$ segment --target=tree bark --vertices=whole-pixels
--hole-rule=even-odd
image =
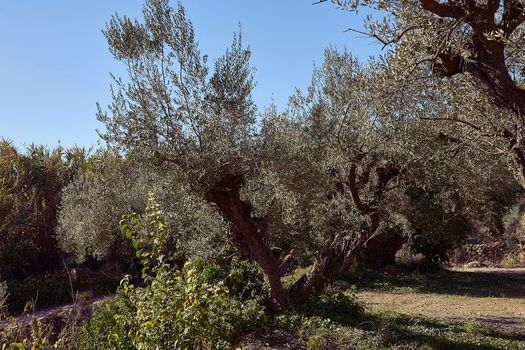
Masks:
[[[357,163],[351,163],[349,170],[346,185],[354,204],[364,219],[362,227],[356,238],[351,242],[343,242],[347,238],[336,235],[332,242],[324,249],[310,271],[304,275],[292,286],[288,292],[292,301],[297,302],[304,299],[316,289],[320,289],[326,284],[334,281],[347,271],[356,261],[359,255],[368,244],[371,238],[380,226],[381,218],[377,207],[379,206],[387,185],[395,178],[404,172],[390,163],[384,166],[375,166],[375,180],[373,184],[370,200],[365,202],[359,193]],[[370,182],[369,168],[364,177],[363,186]],[[344,247],[338,249],[338,245]]]
[[[235,230],[233,237],[236,246],[246,247],[251,257],[258,265],[268,280],[271,291],[271,296],[275,304],[279,307],[286,303],[286,296],[282,285],[278,259],[264,241],[255,219],[251,215],[252,208],[250,204],[240,199],[240,189],[244,184],[244,175],[226,175],[206,194],[206,199],[211,203],[216,204],[224,218],[228,220],[233,226]]]
[[[500,0],[488,0],[485,4],[473,0],[441,2],[437,0],[420,0],[423,9],[443,18],[452,18],[469,24],[472,29],[471,40],[467,42],[460,52],[451,52],[449,48],[437,53],[440,61],[433,65],[435,75],[449,77],[459,74],[469,73],[476,81],[480,90],[484,93],[491,103],[513,113],[516,118],[509,114],[509,118],[514,125],[512,131],[508,129],[503,130],[502,136],[508,140],[510,144],[509,150],[516,161],[517,169],[516,178],[525,189],[525,90],[518,86],[512,78],[506,63],[506,44],[502,39],[489,40],[485,34],[496,31],[502,31],[506,36],[510,36],[519,26],[525,22],[525,5],[520,0],[504,0],[502,5]],[[503,12],[498,22],[496,12],[503,7]]]
[[[373,236],[369,241],[364,251],[366,265],[373,269],[379,269],[395,264],[395,258],[396,254],[402,247],[406,241],[399,229],[395,228],[387,229]]]
[[[319,288],[327,282],[325,276],[327,270],[333,259],[333,256],[329,253],[330,249],[326,251],[322,252],[320,256],[314,264],[309,272],[300,277],[287,292],[290,302],[296,303],[304,299],[311,294],[314,290]]]

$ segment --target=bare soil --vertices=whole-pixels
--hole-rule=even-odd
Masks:
[[[39,320],[41,322],[46,323],[46,320],[56,318],[61,318],[66,319],[76,305],[72,303],[69,304],[46,308],[39,309],[26,313],[11,317],[7,319],[0,319],[0,330],[6,329],[12,326],[21,327],[29,325],[33,319]],[[98,297],[88,301],[93,307],[100,305],[110,297]]]

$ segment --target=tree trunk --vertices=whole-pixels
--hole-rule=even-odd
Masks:
[[[209,202],[216,204],[224,218],[228,220],[234,227],[236,231],[233,237],[235,241],[236,246],[246,247],[251,257],[258,265],[268,280],[271,292],[271,296],[275,304],[279,307],[286,303],[286,296],[282,285],[278,259],[264,241],[255,219],[251,217],[252,206],[240,198],[240,189],[244,183],[244,176],[240,175],[226,175],[207,193],[206,197]]]
[[[299,280],[295,282],[287,292],[290,303],[296,303],[303,300],[311,294],[316,289],[320,289],[327,281],[325,276],[326,272],[333,260],[333,254],[331,254],[331,248],[321,254],[319,258],[314,264],[308,273],[303,275]]]
[[[394,179],[404,172],[390,163],[384,166],[376,166],[375,171],[377,176],[373,188],[371,200],[366,202],[360,196],[357,180],[357,164],[353,162],[350,166],[346,185],[354,204],[363,217],[363,225],[355,240],[351,242],[344,242],[344,238],[337,236],[332,241],[322,252],[310,271],[299,279],[288,291],[291,301],[296,302],[302,300],[312,293],[316,289],[321,289],[325,285],[334,281],[347,271],[355,262],[362,251],[366,248],[369,243],[371,238],[379,227],[381,220],[377,207],[384,193],[386,186]],[[344,249],[337,249],[338,246],[344,246]]]
[[[379,269],[395,264],[395,255],[402,247],[406,240],[398,229],[394,228],[392,229],[386,229],[375,235],[369,240],[363,253],[366,266],[373,269]]]

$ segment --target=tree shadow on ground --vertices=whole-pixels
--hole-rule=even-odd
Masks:
[[[478,319],[479,323],[484,326],[480,330],[479,332],[486,336],[496,337],[502,339],[512,340],[517,341],[525,341],[525,333],[518,333],[510,331],[517,329],[521,326],[523,326],[523,320],[514,318],[504,318],[506,319],[496,320],[492,319],[488,320]]]
[[[525,272],[509,273],[508,270],[484,272],[477,272],[456,271],[443,269],[435,272],[424,273],[401,271],[381,272],[369,270],[349,273],[343,278],[348,283],[356,285],[360,290],[396,291],[407,290],[415,292],[457,295],[477,297],[498,297],[521,298],[525,297]]]
[[[486,327],[481,324],[470,324],[451,322],[417,316],[412,316],[391,312],[370,312],[359,307],[351,295],[342,296],[338,294],[327,294],[315,296],[295,310],[302,316],[308,319],[314,317],[322,319],[328,319],[335,324],[343,328],[365,331],[368,337],[373,337],[383,339],[388,339],[385,348],[417,348],[424,346],[434,349],[473,349],[492,350],[501,349],[502,344],[514,344],[525,340],[525,336],[520,334],[508,334],[490,327]]]

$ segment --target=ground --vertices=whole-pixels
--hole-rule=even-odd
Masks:
[[[525,269],[474,268],[476,269],[453,269],[430,275],[406,274],[394,278],[388,274],[374,274],[363,279],[357,294],[358,300],[370,310],[380,312],[385,310],[405,315],[438,320],[448,324],[458,325],[473,324],[500,334],[501,336],[525,342]]]
[[[462,280],[452,285],[455,281],[444,281],[441,290],[437,289],[433,292],[432,287],[428,288],[428,281],[420,286],[405,283],[397,286],[388,283],[374,289],[370,284],[361,288],[358,294],[358,299],[365,305],[372,309],[386,309],[409,315],[440,318],[452,321],[463,321],[470,320],[497,326],[516,328],[525,334],[525,269],[512,269],[478,268],[462,270],[455,269],[448,275],[442,275],[444,280],[450,276],[465,276]],[[509,287],[508,285],[513,282],[517,283]],[[439,282],[439,278],[433,282]],[[477,281],[479,285],[475,289]]]
[[[333,292],[309,301],[297,308],[286,311],[258,332],[247,336],[240,340],[237,349],[317,350],[340,349],[360,350],[383,349],[431,349],[486,350],[509,349],[525,350],[525,269],[499,269],[479,268],[464,270],[460,269],[442,270],[426,274],[408,271],[373,272],[369,271],[350,273],[342,280],[335,283]],[[68,313],[73,306],[67,305],[38,311],[33,315],[45,322],[53,316]],[[22,324],[27,324],[31,318],[26,315],[18,321]],[[353,301],[355,297],[365,307],[363,312]],[[0,331],[8,322],[0,322]],[[100,303],[99,298],[90,301]]]
[[[460,322],[473,321],[485,325],[511,331],[516,334],[525,334],[525,299],[486,297],[478,297],[432,294],[428,294],[409,292],[382,292],[364,291],[357,294],[359,301],[372,310],[385,310],[394,311],[402,314],[432,318],[436,318],[452,322]]]
[[[487,350],[510,349],[525,350],[525,269],[497,269],[482,268],[463,270],[449,269],[424,274],[411,271],[397,271],[383,272],[367,271],[350,273],[342,280],[335,283],[335,289],[352,299],[354,295],[366,311],[358,317],[342,311],[347,303],[328,299],[315,303],[300,310],[293,310],[286,319],[301,319],[299,326],[285,328],[290,334],[282,333],[283,327],[265,333],[267,337],[257,337],[246,346],[239,346],[240,349],[319,350],[337,349],[352,350],[392,349]]]

